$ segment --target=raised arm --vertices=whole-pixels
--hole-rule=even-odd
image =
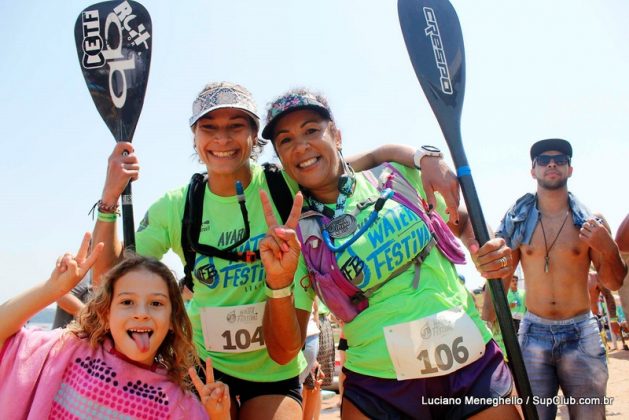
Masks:
[[[103,244],[97,243],[90,255],[88,252],[91,234],[87,233],[76,256],[67,253],[58,259],[55,267],[49,279],[16,296],[0,305],[0,343],[1,349],[5,341],[19,331],[30,318],[71,290],[80,281],[97,259],[103,248]]]
[[[394,162],[411,168],[415,167],[413,157],[416,149],[410,146],[395,144],[385,144],[375,149],[365,152],[358,153],[348,157],[347,161],[355,171],[361,171],[370,169],[386,162]]]
[[[587,243],[590,248],[590,256],[599,276],[599,280],[603,285],[611,290],[617,290],[622,286],[624,277],[627,273],[627,267],[621,257],[618,246],[611,236],[611,230],[604,217],[599,214],[598,216],[589,218],[583,225],[579,233],[580,239]]]
[[[421,168],[423,187],[429,204],[436,208],[436,200],[434,193],[439,192],[445,200],[447,212],[452,220],[459,220],[458,210],[460,199],[459,183],[456,176],[442,157],[424,155],[417,161],[416,157],[417,149],[411,146],[395,144],[385,144],[371,151],[350,156],[347,160],[354,170],[358,171],[370,169],[386,162],[394,162],[412,168]]]
[[[267,234],[260,244],[261,258],[265,268],[266,276],[267,299],[263,321],[263,331],[268,353],[273,360],[280,364],[287,364],[296,357],[301,350],[305,341],[306,328],[310,312],[295,308],[293,289],[294,285],[294,278],[299,259],[301,247],[295,230],[297,226],[303,202],[303,196],[299,192],[295,197],[292,209],[285,226],[280,226],[274,216],[270,202],[265,192],[261,190],[260,195],[265,217],[269,230]]]
[[[98,205],[98,215],[93,234],[94,241],[104,243],[104,249],[101,256],[94,266],[93,271],[93,278],[95,282],[99,281],[101,276],[121,259],[123,247],[117,233],[116,214],[120,197],[129,180],[137,180],[139,175],[139,164],[131,143],[118,142],[108,160],[107,175],[101,198]]]

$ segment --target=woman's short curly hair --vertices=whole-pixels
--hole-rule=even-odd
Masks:
[[[308,108],[317,112],[323,117],[330,122],[329,128],[333,133],[337,133],[338,131],[332,111],[327,98],[322,93],[301,87],[291,89],[280,95],[267,104],[265,122],[265,126],[262,132],[262,137],[270,140],[275,150],[275,145],[272,138],[275,125],[286,113],[303,108]]]

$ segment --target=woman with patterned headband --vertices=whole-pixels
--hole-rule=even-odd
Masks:
[[[345,320],[344,332],[347,342],[342,418],[465,418],[477,414],[482,417],[518,418],[517,409],[500,398],[512,395],[512,379],[501,353],[479,315],[471,298],[459,280],[452,261],[461,262],[461,253],[454,244],[452,232],[456,232],[471,252],[476,266],[485,278],[499,278],[511,272],[509,250],[501,239],[494,239],[479,248],[464,210],[446,227],[431,207],[422,205],[418,195],[424,196],[419,172],[397,165],[386,166],[378,182],[372,172],[354,173],[340,154],[341,136],[325,97],[299,88],[288,92],[271,103],[267,111],[267,123],[261,135],[271,141],[287,174],[300,185],[308,211],[302,214],[298,232],[302,246],[302,255],[295,278],[309,279],[300,281],[312,296],[315,292],[338,317]],[[413,193],[417,200],[406,201]],[[477,398],[473,403],[466,397]]]
[[[259,190],[271,195],[268,173],[253,161],[266,141],[258,138],[259,119],[252,95],[243,87],[232,83],[223,82],[207,84],[193,103],[193,112],[189,122],[194,136],[194,149],[206,167],[208,175],[191,184],[167,193],[150,207],[136,234],[137,253],[160,258],[171,248],[186,265],[187,255],[192,255],[192,262],[185,267],[195,292],[188,309],[193,328],[195,345],[202,359],[212,357],[215,377],[228,384],[232,395],[239,398],[232,405],[232,415],[236,418],[299,418],[301,398],[298,376],[305,366],[301,350],[312,299],[301,289],[291,290],[292,280],[260,259],[267,227],[259,201]],[[121,257],[122,247],[116,235],[116,213],[118,200],[126,184],[138,178],[139,170],[138,160],[131,143],[117,143],[109,159],[107,177],[98,209],[98,219],[94,233],[95,242],[105,242],[105,249],[94,270],[95,278],[104,272]],[[297,185],[277,172],[283,185],[288,181],[286,199],[289,207]],[[191,224],[185,230],[182,226],[188,201]],[[438,166],[433,172],[437,183],[447,179]],[[285,341],[286,330],[297,332],[289,342]],[[278,217],[276,201],[269,212]],[[360,161],[369,163],[373,156],[366,154]],[[195,213],[199,222],[194,229]]]

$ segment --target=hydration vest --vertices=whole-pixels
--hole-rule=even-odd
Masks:
[[[192,271],[194,270],[196,252],[192,244],[199,239],[203,211],[205,188],[208,178],[207,173],[196,173],[191,178],[186,197],[184,213],[182,222],[181,243],[185,261],[184,272],[184,283],[189,290],[193,291]],[[287,221],[293,202],[293,196],[279,168],[275,164],[265,163],[263,167],[265,176],[272,200],[283,222]],[[254,262],[260,258],[258,250],[239,253],[214,248],[211,256],[216,256],[223,259],[234,261]]]
[[[445,257],[455,264],[465,263],[465,256],[460,244],[438,213],[429,210],[427,203],[420,197],[417,191],[402,174],[392,165],[386,163],[374,169],[362,172],[366,179],[381,192],[388,188],[394,191],[392,199],[417,214],[430,230],[431,239],[411,261],[399,268],[380,284],[365,290],[361,290],[345,276],[338,266],[334,252],[324,242],[321,227],[329,223],[330,218],[314,210],[308,210],[302,214],[297,231],[302,247],[301,251],[308,267],[310,283],[316,293],[324,303],[337,317],[345,322],[349,322],[369,306],[369,297],[390,280],[406,270],[411,264],[415,266],[413,286],[418,288],[420,277],[420,267],[435,245]],[[358,204],[363,208],[376,202]]]

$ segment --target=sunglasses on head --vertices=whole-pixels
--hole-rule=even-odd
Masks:
[[[549,164],[552,159],[557,166],[562,166],[570,163],[570,157],[565,154],[551,155],[542,155],[537,156],[535,160],[538,165],[545,166]]]

